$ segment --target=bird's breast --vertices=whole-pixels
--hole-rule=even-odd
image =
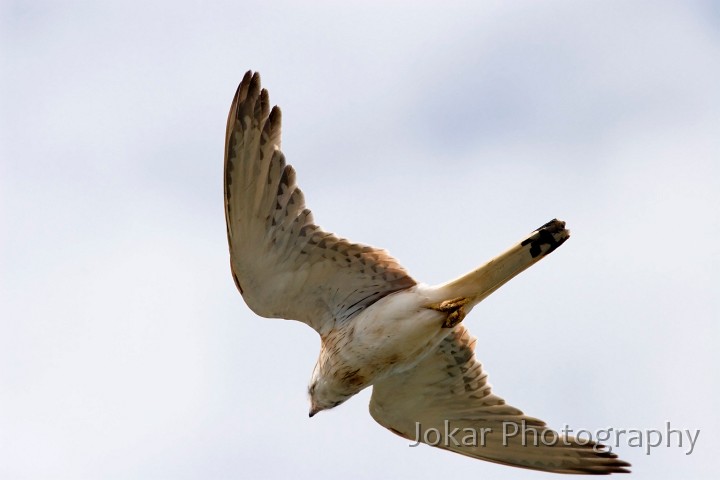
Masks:
[[[321,375],[338,389],[349,395],[354,394],[382,378],[413,367],[449,333],[448,329],[443,329],[442,325],[446,315],[423,306],[427,304],[427,299],[421,288],[414,287],[388,296],[372,305],[350,320],[345,325],[340,325],[323,338],[319,364]]]

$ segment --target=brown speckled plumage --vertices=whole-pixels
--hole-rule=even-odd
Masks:
[[[226,134],[224,187],[227,230],[233,281],[250,308],[260,316],[300,320],[316,330],[321,335],[321,350],[308,390],[311,401],[310,415],[335,407],[372,384],[371,414],[380,424],[397,434],[411,439],[417,421],[426,429],[441,427],[446,420],[467,428],[498,428],[502,422],[523,423],[538,432],[550,431],[542,421],[529,417],[494,394],[483,369],[474,354],[475,341],[461,323],[471,309],[500,286],[556,249],[570,236],[563,221],[552,220],[488,263],[446,284],[431,287],[417,283],[387,251],[351,242],[322,230],[315,222],[297,185],[295,170],[287,164],[280,148],[281,112],[276,106],[271,109],[267,90],[261,89],[259,74],[247,72],[238,88],[229,113]],[[582,446],[571,440],[568,445],[523,447],[520,436],[503,447],[497,435],[490,435],[487,445],[461,448],[445,445],[438,446],[476,458],[504,464],[553,472],[606,474],[626,471],[627,464],[603,449]]]
[[[416,284],[399,263],[383,250],[351,242],[324,231],[314,223],[311,211],[305,207],[304,195],[297,185],[295,171],[286,161],[280,149],[281,115],[278,106],[270,109],[267,91],[260,88],[260,74],[248,72],[238,88],[228,119],[225,159],[225,208],[232,269],[238,286],[250,307],[259,315],[300,320],[320,331],[335,322],[346,320],[384,296]],[[298,264],[309,266],[313,270],[303,283],[290,288],[281,281]],[[288,300],[284,305],[271,301],[278,296]],[[270,302],[274,308],[265,308]]]

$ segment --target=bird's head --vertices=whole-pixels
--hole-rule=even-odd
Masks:
[[[310,396],[310,417],[314,416],[316,413],[336,407],[352,396],[355,392],[349,392],[342,385],[334,381],[332,376],[324,373],[322,367],[324,365],[320,360],[313,371],[312,378],[308,387],[308,393]]]
[[[313,379],[308,388],[311,406],[309,413],[309,417],[313,417],[318,412],[336,407],[346,401],[351,395],[346,394],[335,389],[326,381],[322,379]]]

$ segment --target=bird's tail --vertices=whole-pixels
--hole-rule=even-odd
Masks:
[[[447,305],[455,305],[459,303],[466,312],[511,279],[540,260],[558,247],[569,238],[569,232],[565,227],[565,222],[554,219],[532,232],[529,236],[506,251],[475,270],[436,288],[431,300],[439,302],[429,307],[436,309],[448,308]]]

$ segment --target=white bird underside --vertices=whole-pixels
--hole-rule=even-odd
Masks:
[[[475,446],[442,441],[438,446],[465,455],[502,464],[552,472],[602,474],[629,472],[628,464],[597,444],[581,445],[570,437],[548,446],[534,440],[536,433],[550,432],[542,421],[527,416],[492,393],[486,374],[474,355],[475,340],[460,323],[471,308],[498,288],[554,250],[570,236],[563,223],[555,219],[539,228],[518,244],[481,267],[453,281],[436,287],[420,286],[387,251],[350,242],[324,231],[315,224],[295,180],[295,173],[280,150],[281,113],[277,106],[270,110],[268,92],[260,87],[260,75],[247,72],[238,88],[228,116],[225,157],[225,209],[233,279],[249,307],[260,316],[300,320],[316,330],[322,338],[322,347],[310,390],[313,407],[312,413],[336,406],[369,385],[373,385],[370,413],[377,422],[401,436],[416,441],[416,433],[437,429],[490,429]],[[510,430],[507,425],[518,426],[518,436],[500,435]]]

